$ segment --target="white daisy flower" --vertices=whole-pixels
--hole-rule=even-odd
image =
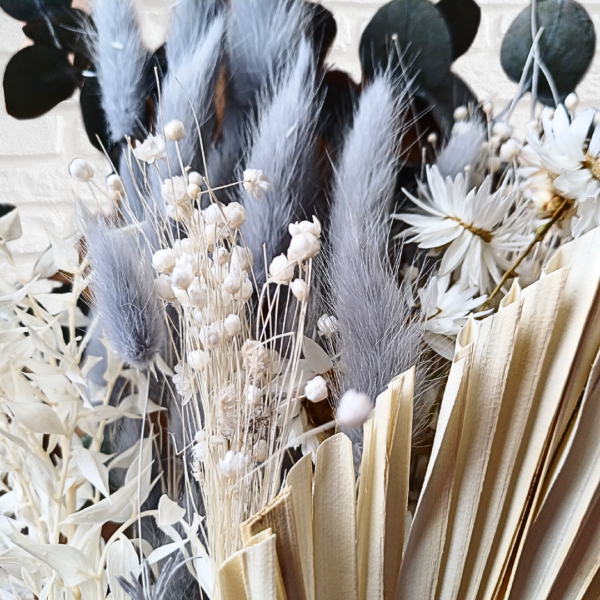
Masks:
[[[504,187],[491,194],[491,178],[487,177],[480,187],[468,191],[464,176],[460,173],[454,180],[447,178],[445,182],[436,166],[427,166],[427,186],[419,183],[422,200],[405,191],[407,195],[425,214],[404,213],[392,216],[412,226],[401,234],[410,242],[414,242],[424,249],[439,249],[447,246],[444,252],[439,271],[440,276],[446,276],[461,268],[460,283],[463,288],[477,287],[482,293],[490,292],[493,282],[500,282],[502,271],[510,268],[509,253],[517,253],[523,250],[531,240],[531,236],[523,233],[529,222],[520,206],[515,211],[516,193]]]
[[[166,159],[166,150],[164,140],[161,136],[149,135],[147,139],[142,143],[137,145],[133,150],[133,154],[138,160],[152,164],[159,159],[163,160]]]
[[[596,127],[588,146],[586,141],[595,113],[594,109],[583,111],[571,122],[565,107],[561,105],[553,112],[545,109],[542,114],[543,137],[533,129],[529,131],[526,144],[521,153],[522,168],[518,171],[525,179],[523,186],[525,193],[542,213],[550,214],[556,210],[565,199],[574,200],[575,216],[571,223],[571,233],[575,238],[600,224],[600,127]]]

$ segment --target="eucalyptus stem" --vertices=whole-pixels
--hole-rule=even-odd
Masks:
[[[501,290],[508,279],[514,275],[516,270],[535,246],[535,245],[543,240],[552,226],[561,218],[569,204],[570,200],[565,198],[554,212],[550,220],[538,230],[533,240],[520,256],[515,263],[503,276],[484,304],[482,305],[480,310],[483,311],[488,308],[492,300]]]

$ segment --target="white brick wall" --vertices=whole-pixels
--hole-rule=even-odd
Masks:
[[[74,231],[73,202],[78,190],[67,176],[67,166],[74,157],[82,157],[91,162],[99,173],[107,172],[102,156],[89,144],[82,125],[77,99],[73,98],[58,106],[43,118],[33,121],[17,121],[8,116],[3,107],[0,111],[0,202],[8,202],[20,206],[25,234],[21,240],[11,243],[21,263],[31,265],[48,243],[45,230],[49,229],[62,236]],[[482,22],[476,40],[468,53],[457,61],[454,68],[472,87],[480,99],[492,99],[499,107],[510,99],[516,88],[505,76],[499,64],[499,49],[503,35],[518,12],[527,5],[527,0],[479,0],[482,10]],[[323,0],[323,4],[335,13],[338,25],[338,35],[329,61],[359,79],[358,46],[361,32],[377,9],[386,2],[380,0]],[[165,35],[167,0],[136,0],[139,6],[148,45],[158,46]],[[18,24],[0,10],[0,70],[2,74],[8,59],[27,41]],[[594,65],[578,91],[584,106],[600,105],[600,52],[597,53]],[[584,4],[594,19],[600,44],[600,0],[586,0]],[[523,107],[517,118],[521,123],[527,119],[527,107]],[[6,266],[0,257],[0,272],[7,274]]]

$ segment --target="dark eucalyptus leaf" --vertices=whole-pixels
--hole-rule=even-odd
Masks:
[[[25,21],[29,22],[38,20],[47,17],[52,17],[71,7],[72,0],[0,0],[0,8],[2,9],[12,17],[20,21]]]
[[[70,9],[64,11],[60,16],[48,20],[44,19],[28,23],[22,28],[25,35],[39,45],[56,46],[55,37],[64,51],[70,53],[83,52],[85,47],[84,31],[86,22],[90,22],[90,17],[78,9]]]
[[[416,85],[428,89],[434,88],[441,83],[449,70],[452,59],[452,47],[449,29],[440,13],[433,4],[426,0],[393,0],[379,9],[363,33],[360,44],[361,61],[364,73],[368,79],[372,78],[375,72],[386,70],[390,62],[394,73],[400,77],[403,73],[409,77],[414,77]],[[402,65],[398,59],[397,44],[400,50]]]
[[[16,209],[16,206],[11,204],[5,203],[0,203],[0,218],[3,217],[11,212]]]
[[[319,68],[323,66],[326,57],[334,41],[337,34],[337,25],[333,13],[328,10],[319,4],[307,3],[310,12],[309,31],[309,35],[313,40]]]
[[[452,59],[455,60],[467,51],[475,39],[481,20],[481,9],[474,0],[440,0],[435,6],[441,13],[445,20],[449,30],[452,43]]]
[[[549,70],[561,100],[574,90],[586,73],[594,56],[596,36],[593,23],[583,7],[572,0],[538,0],[537,9],[537,26],[544,28],[539,45],[541,58]],[[531,8],[526,8],[515,19],[505,35],[501,49],[501,64],[508,77],[517,83],[520,79],[533,41],[531,27]],[[553,104],[551,89],[544,75],[539,72],[538,97],[547,104]],[[533,67],[527,75],[531,78]]]
[[[112,140],[110,134],[109,124],[101,103],[101,91],[97,77],[85,77],[80,96],[80,103],[84,124],[90,143],[101,152],[103,148],[109,153],[112,146]]]
[[[78,77],[77,73],[63,52],[53,47],[34,45],[21,50],[11,58],[5,70],[3,84],[6,108],[9,115],[19,119],[27,119],[36,118],[44,114],[53,108],[59,103],[71,97],[78,85]]]

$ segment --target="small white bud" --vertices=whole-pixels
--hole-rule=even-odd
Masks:
[[[231,314],[224,320],[224,327],[227,333],[232,337],[236,336],[236,335],[240,334],[242,327],[241,321],[240,317],[236,314]]]
[[[500,154],[499,154],[501,161],[506,162],[510,162],[517,157],[520,151],[520,146],[517,140],[513,138],[511,138],[503,144],[500,150]]]
[[[310,233],[302,233],[293,236],[288,251],[288,259],[293,262],[297,262],[313,258],[320,252],[321,246],[320,242],[314,234]]]
[[[254,407],[260,404],[262,395],[261,390],[257,387],[253,385],[248,385],[245,390],[244,394],[245,396],[246,404],[250,407]]]
[[[313,216],[313,222],[307,221],[297,222],[294,224],[290,224],[288,229],[291,235],[294,236],[304,233],[308,233],[311,234],[317,238],[321,237],[322,229],[321,224],[315,216]]]
[[[205,308],[208,304],[208,295],[206,291],[201,288],[197,278],[196,278],[192,284],[188,289],[188,294],[190,303],[193,307],[197,309],[201,309]]]
[[[244,472],[250,459],[241,452],[235,453],[231,450],[226,453],[225,458],[219,460],[219,466],[223,475],[228,478],[237,478]]]
[[[305,281],[300,279],[295,279],[290,285],[290,289],[293,295],[301,302],[305,302],[308,300],[309,292],[308,286]]]
[[[177,205],[181,207],[189,206],[189,197],[187,193],[187,184],[184,178],[179,176],[177,176],[170,179],[166,179],[163,184],[161,189],[162,197],[168,204]]]
[[[455,110],[453,114],[454,119],[457,121],[464,121],[468,119],[469,113],[468,108],[465,106],[460,106],[455,109]]]
[[[201,341],[205,347],[211,348],[215,348],[220,345],[222,337],[220,333],[217,329],[212,326],[205,326],[201,328],[199,335]]]
[[[307,399],[312,402],[319,402],[328,398],[329,392],[325,378],[318,376],[307,382],[304,391],[304,393]]]
[[[262,201],[264,198],[264,193],[271,191],[272,187],[267,176],[263,171],[255,169],[249,169],[243,172],[243,185],[246,191],[257,199]]]
[[[269,270],[271,281],[280,285],[288,285],[291,280],[294,276],[295,267],[295,263],[290,263],[284,254],[274,258],[270,265]]]
[[[164,140],[161,136],[150,135],[143,143],[137,144],[133,151],[134,156],[140,161],[146,162],[149,164],[153,164],[158,159],[166,159],[166,152]]]
[[[264,462],[268,457],[268,449],[269,451],[268,445],[266,441],[261,438],[254,446],[254,454],[256,462]]]
[[[188,362],[193,369],[197,371],[201,371],[205,370],[208,365],[209,359],[207,353],[199,349],[188,353]]]
[[[248,280],[247,280],[242,283],[241,291],[240,292],[241,298],[244,302],[249,300],[251,297],[253,293],[253,288],[252,283]]]
[[[215,224],[210,224],[205,227],[205,235],[207,246],[211,247],[215,245],[218,238],[220,232],[219,227]]]
[[[513,132],[513,127],[509,124],[503,121],[499,121],[493,124],[492,133],[496,136],[498,136],[501,141],[507,140],[511,136]]]
[[[184,263],[180,266],[176,266],[173,270],[171,274],[171,280],[173,285],[182,290],[186,290],[190,286],[193,281],[195,276],[192,268],[188,263]]]
[[[233,271],[226,276],[223,282],[223,289],[230,294],[234,296],[241,290],[242,284],[242,279],[239,273]]]
[[[579,100],[577,95],[575,92],[571,92],[573,93],[568,94],[565,99],[564,101],[564,105],[566,109],[572,111],[576,109],[579,103]]]
[[[120,176],[116,174],[111,174],[106,181],[108,191],[114,192],[118,194],[124,194],[125,192],[124,186],[122,180]]]
[[[179,256],[183,254],[188,254],[193,255],[197,250],[197,246],[192,239],[188,238],[183,238],[175,241],[173,245],[173,249],[176,253]]]
[[[154,282],[155,291],[162,300],[171,301],[175,300],[175,295],[172,287],[170,278],[167,275],[161,274]]]
[[[86,183],[92,180],[94,175],[94,172],[90,164],[86,161],[82,159],[76,159],[71,162],[69,168],[69,172],[72,178],[82,183]]]
[[[188,173],[188,183],[196,185],[201,188],[202,187],[204,183],[204,179],[198,172],[192,171]]]
[[[370,399],[367,395],[358,392],[354,390],[348,390],[342,397],[336,413],[337,422],[341,425],[354,428],[360,427],[367,421],[374,407]]]
[[[198,185],[194,184],[189,184],[187,188],[187,193],[189,197],[193,199],[197,199],[200,195],[201,193],[201,189]]]
[[[213,203],[204,210],[203,209],[203,214],[204,220],[206,224],[210,224],[223,225],[225,222],[223,215],[223,212],[221,207],[215,203]]]
[[[239,229],[245,223],[246,219],[246,210],[241,204],[236,202],[232,202],[224,208],[225,215],[229,226],[235,229]]]
[[[493,103],[489,101],[485,102],[482,106],[482,110],[485,114],[489,116],[492,113],[493,109]]]
[[[427,138],[427,142],[432,145],[434,145],[437,143],[438,139],[438,137],[436,133],[430,133]]]
[[[181,121],[177,120],[171,120],[165,127],[165,137],[169,140],[175,142],[179,141],[185,137],[186,133],[185,127]]]
[[[152,262],[153,267],[160,273],[171,273],[176,266],[177,256],[176,252],[171,249],[160,249],[153,255]]]
[[[224,247],[219,247],[216,251],[216,261],[219,266],[223,266],[228,263],[231,255],[229,251]]]
[[[231,258],[231,267],[240,271],[249,271],[252,266],[254,262],[253,254],[249,248],[244,247],[240,246],[236,246],[232,251]]]
[[[338,320],[335,316],[329,315],[322,315],[318,320],[317,325],[318,331],[320,336],[325,337],[331,337],[336,334],[339,330],[339,324]]]

